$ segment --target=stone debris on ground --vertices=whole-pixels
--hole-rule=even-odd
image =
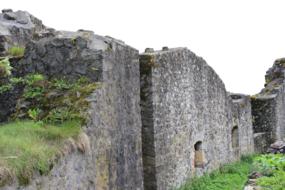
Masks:
[[[285,142],[281,140],[279,141],[274,142],[276,143],[271,144],[267,151],[267,153],[271,153],[276,154],[280,153],[285,154]]]

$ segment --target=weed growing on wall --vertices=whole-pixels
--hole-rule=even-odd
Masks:
[[[25,51],[25,47],[20,47],[22,46],[15,45],[8,49],[8,52],[9,56],[16,57],[20,57],[24,56]]]
[[[12,66],[11,68],[9,58],[3,58],[1,59],[0,57],[0,78],[7,77],[11,75],[11,74]]]

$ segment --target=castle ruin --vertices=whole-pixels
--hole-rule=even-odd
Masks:
[[[84,154],[76,151],[62,159],[53,168],[48,176],[35,175],[31,183],[22,189],[91,189],[102,190],[107,189],[130,190],[166,190],[178,187],[192,177],[215,169],[224,164],[237,160],[243,155],[251,154],[255,152],[264,152],[271,143],[285,137],[284,73],[285,69],[285,59],[278,59],[267,73],[265,88],[257,95],[251,96],[227,92],[223,82],[211,67],[202,59],[186,48],[179,48],[169,49],[165,47],[159,51],[155,51],[150,48],[140,55],[137,50],[114,38],[96,35],[92,31],[80,30],[76,32],[57,31],[43,25],[41,21],[24,11],[3,10],[0,16],[0,54],[4,55],[11,46],[19,44],[26,47],[25,55],[21,58],[14,58],[10,60],[14,69],[12,74],[17,77],[27,73],[40,73],[51,78],[59,76],[74,78],[85,76],[102,85],[92,93],[88,99],[91,104],[89,111],[89,121],[83,129],[90,142],[89,151]],[[21,89],[15,89],[0,95],[0,121],[5,122],[15,110],[16,104],[21,95]],[[3,189],[17,189],[18,183],[5,185]]]

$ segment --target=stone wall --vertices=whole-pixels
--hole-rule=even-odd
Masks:
[[[185,48],[179,48],[154,52],[148,51],[140,56],[141,78],[141,85],[142,127],[143,151],[144,181],[145,189],[160,189],[164,190],[179,186],[184,183],[187,179],[196,175],[200,175],[204,172],[212,170],[223,164],[238,158],[242,154],[252,153],[253,148],[251,114],[250,101],[248,97],[244,97],[239,101],[232,101],[225,89],[224,84],[212,68],[208,66],[204,60]],[[232,139],[231,132],[236,125],[237,127],[238,154],[235,154],[232,145]]]
[[[25,189],[94,189],[113,189],[124,190],[143,189],[141,141],[140,93],[139,60],[139,56],[138,51],[118,40],[108,37],[103,37],[96,35],[89,31],[79,31],[77,32],[58,32],[55,36],[28,43],[24,57],[17,61],[14,69],[20,71],[14,75],[19,76],[29,73],[39,73],[43,74],[49,78],[60,77],[64,77],[70,79],[75,79],[83,76],[88,78],[95,82],[99,82],[100,88],[95,91],[89,98],[91,105],[89,112],[89,123],[83,128],[84,132],[87,136],[90,151],[84,154],[75,151],[61,160],[57,166],[55,166],[50,175],[46,177],[36,177],[30,185],[22,188]],[[16,183],[11,186],[4,187],[4,189],[15,189],[17,185]]]
[[[25,11],[18,11],[14,12],[10,9],[2,10],[2,14],[0,14],[0,56],[5,54],[9,48],[15,45],[23,47],[29,42],[35,39],[39,39],[45,37],[53,35],[53,29],[49,29],[45,27],[42,23],[42,21],[36,18],[32,15]]]
[[[234,156],[233,160],[238,158],[242,155],[245,155],[252,154],[254,150],[253,129],[252,122],[252,118],[251,103],[250,96],[248,96],[240,94],[231,94],[232,103],[232,107],[233,125],[231,139],[232,149],[233,153],[232,156]],[[236,127],[238,130],[238,146],[234,147],[233,141],[234,135],[233,133],[235,129]]]
[[[252,96],[252,109],[254,133],[255,149],[256,152],[265,152],[269,145],[275,141],[285,139],[285,102],[284,87],[284,83],[285,59],[280,59],[275,61],[273,67],[268,70],[266,76],[265,75],[266,81],[265,87],[259,94]]]
[[[241,155],[252,153],[254,148],[258,152],[263,152],[273,141],[285,138],[285,113],[284,78],[285,59],[277,60],[266,76],[266,86],[258,95],[250,97],[242,94],[231,94],[226,91],[224,84],[217,74],[204,60],[185,48],[170,49],[166,47],[161,51],[148,50],[139,56],[138,51],[118,40],[108,37],[98,36],[91,31],[81,30],[75,32],[57,31],[45,27],[40,20],[23,11],[3,10],[0,16],[0,56],[7,55],[7,50],[13,46],[25,46],[26,50],[23,58],[11,58],[10,62],[13,67],[12,76],[20,77],[30,73],[41,73],[49,78],[64,77],[73,80],[83,76],[100,83],[101,87],[90,95],[89,100],[91,105],[88,124],[83,127],[83,136],[88,145],[88,150],[84,153],[74,150],[57,164],[52,170],[49,176],[36,175],[30,185],[20,189],[114,189],[123,190],[144,189],[148,190],[157,189],[165,190],[177,187],[182,184],[189,178],[217,168],[222,164],[239,159]],[[18,86],[0,96],[0,122],[6,121],[14,111],[17,101],[22,92],[22,87]],[[16,183],[2,189],[17,189]],[[0,85],[8,82],[7,78],[0,78]]]

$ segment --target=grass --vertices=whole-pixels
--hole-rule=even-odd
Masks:
[[[18,121],[0,126],[0,177],[1,175],[0,184],[4,185],[9,178],[17,177],[20,184],[28,184],[35,170],[42,174],[47,174],[50,170],[58,157],[60,156],[60,152],[63,147],[65,140],[69,138],[76,138],[80,132],[80,124],[75,121],[71,121],[65,122],[59,126],[45,126],[39,122],[27,121]]]
[[[195,177],[190,180],[186,184],[179,188],[179,190],[243,190],[246,183],[248,179],[248,175],[252,172],[258,172],[263,176],[256,180],[256,185],[261,187],[265,190],[285,190],[285,155],[279,154],[266,154],[264,155],[258,155],[243,157],[241,161],[226,165],[217,170],[214,171],[199,178]]]
[[[248,176],[251,170],[252,156],[247,156],[249,157],[242,157],[241,161],[230,164],[228,164],[214,171],[199,178],[194,178],[190,180],[186,184],[179,188],[179,190],[243,190],[245,183],[247,182]]]
[[[9,47],[8,53],[10,56],[17,57],[23,57],[25,52],[25,48],[20,46],[14,46],[10,48]]]

